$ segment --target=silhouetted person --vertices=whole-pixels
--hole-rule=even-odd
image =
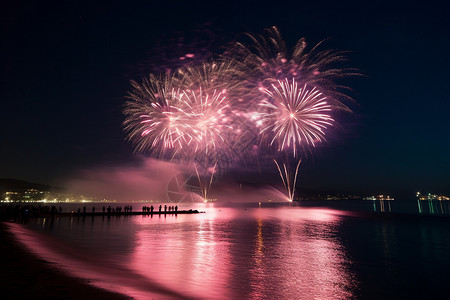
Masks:
[[[162,206],[160,204],[159,209],[159,213],[161,213]]]
[[[175,212],[177,212],[178,208],[178,206],[175,206]]]
[[[165,205],[164,207],[164,211],[166,214],[167,209],[167,205]]]
[[[93,215],[95,212],[95,207],[93,205],[92,210]]]
[[[151,213],[153,214],[154,206],[153,208],[153,204],[150,209],[151,209]]]

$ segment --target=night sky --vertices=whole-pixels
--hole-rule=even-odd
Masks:
[[[12,1],[1,8],[1,121],[0,178],[13,178],[50,185],[83,170],[105,166],[126,165],[139,160],[122,130],[123,116],[121,110],[131,79],[139,79],[143,74],[160,69],[177,57],[179,51],[195,52],[200,56],[221,52],[221,46],[236,39],[244,32],[261,33],[265,27],[276,25],[289,45],[293,46],[299,38],[304,37],[311,45],[328,38],[325,48],[349,51],[350,66],[358,68],[364,76],[343,81],[354,90],[350,93],[358,105],[352,105],[354,113],[346,116],[341,130],[305,160],[302,166],[299,187],[306,189],[352,191],[359,193],[405,193],[413,196],[416,191],[450,193],[450,91],[448,87],[450,63],[450,20],[447,8],[428,1],[418,4],[413,2],[343,1],[230,1],[223,5],[185,1],[127,1],[101,4],[88,2],[68,1],[49,2],[45,1]],[[182,50],[173,46],[184,37]]]

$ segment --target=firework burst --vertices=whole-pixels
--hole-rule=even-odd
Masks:
[[[259,105],[261,109],[260,117],[255,123],[261,127],[260,134],[268,138],[271,146],[277,143],[279,152],[288,149],[292,149],[294,156],[296,156],[299,147],[305,145],[314,147],[316,143],[325,140],[325,129],[333,124],[333,119],[330,115],[331,110],[331,106],[327,103],[326,98],[320,91],[315,88],[309,89],[306,84],[300,88],[294,78],[290,83],[287,79],[273,84],[270,89],[265,89],[264,92],[268,97],[261,101]]]
[[[270,88],[272,84],[276,84],[276,81],[294,78],[299,84],[317,87],[328,96],[328,101],[334,108],[348,110],[350,109],[340,100],[353,100],[346,94],[347,86],[338,85],[336,81],[342,78],[355,75],[359,75],[355,69],[349,68],[342,68],[342,64],[347,60],[344,52],[332,50],[320,50],[323,41],[311,48],[307,45],[305,38],[298,40],[293,50],[290,52],[277,27],[270,27],[261,35],[246,34],[248,42],[237,42],[231,45],[224,56],[240,62],[240,70],[248,88],[246,95],[250,98],[258,98],[265,90]]]
[[[348,88],[337,84],[338,79],[358,74],[355,69],[341,67],[346,60],[344,52],[329,50],[320,50],[322,42],[309,49],[304,38],[299,39],[292,51],[289,50],[279,31],[275,26],[265,30],[264,34],[260,35],[247,34],[248,41],[234,43],[223,56],[239,61],[240,65],[239,70],[247,88],[246,94],[242,96],[248,102],[253,104],[257,109],[249,113],[249,118],[259,130],[259,145],[272,147],[276,145],[277,153],[282,154],[290,153],[295,158],[299,153],[299,149],[308,149],[325,140],[328,129],[335,123],[332,115],[340,110],[351,111],[342,101],[353,100],[347,94]],[[275,162],[290,200],[294,198],[295,189],[300,159],[291,172],[286,158],[281,163]],[[296,178],[291,182],[290,177]]]
[[[239,119],[242,110],[239,106],[242,102],[238,101],[235,95],[241,87],[240,82],[236,76],[233,62],[210,62],[191,67],[182,68],[176,72],[160,76],[151,75],[140,83],[132,82],[133,89],[128,96],[124,111],[126,118],[124,123],[125,129],[128,133],[128,138],[134,142],[136,151],[150,151],[155,156],[162,158],[178,159],[185,162],[195,161],[205,169],[217,166],[218,171],[222,169],[234,159],[238,153],[239,140],[245,131]]]
[[[160,76],[151,75],[147,78],[144,78],[141,83],[132,81],[132,90],[129,92],[128,99],[125,104],[124,113],[126,117],[124,124],[125,131],[128,132],[128,139],[135,143],[135,151],[151,151],[157,157],[164,158],[167,154],[172,158],[177,156],[183,148],[187,138],[185,133],[186,127],[184,120],[184,115],[178,104],[177,96],[179,92],[177,88],[177,79],[172,73]]]
[[[228,137],[233,129],[230,117],[230,106],[225,95],[218,91],[214,90],[209,93],[200,88],[197,91],[189,90],[177,94],[176,97],[179,102],[181,112],[183,116],[184,126],[184,135],[185,151],[191,159],[198,161],[207,158],[206,165],[218,161],[224,151],[230,147]]]

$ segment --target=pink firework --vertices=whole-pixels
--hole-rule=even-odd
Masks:
[[[166,155],[173,157],[179,155],[188,137],[185,135],[186,128],[183,111],[179,108],[177,96],[179,92],[176,88],[176,79],[172,74],[167,74],[159,77],[152,75],[143,79],[141,83],[132,81],[132,89],[128,96],[128,100],[125,104],[124,114],[127,116],[124,122],[125,131],[128,131],[128,138],[134,142],[136,151],[152,151],[155,156],[162,157]]]
[[[268,97],[261,101],[259,105],[261,109],[256,123],[260,128],[260,134],[270,140],[269,145],[277,144],[279,152],[288,149],[292,149],[295,158],[299,146],[312,146],[325,140],[325,131],[327,127],[332,126],[334,120],[330,115],[332,108],[327,102],[325,96],[316,88],[309,88],[306,84],[301,87],[299,87],[295,79],[289,82],[286,78],[284,81],[278,81],[277,84],[272,84],[270,88],[263,90]]]
[[[327,95],[329,104],[338,109],[350,110],[341,100],[353,100],[346,93],[347,87],[338,85],[335,80],[360,74],[355,69],[342,67],[346,60],[345,52],[328,49],[321,51],[322,42],[312,47],[308,47],[305,38],[299,39],[291,51],[287,46],[276,26],[265,29],[264,34],[258,35],[247,34],[247,41],[234,43],[223,56],[240,62],[240,71],[248,89],[243,97],[250,99],[258,98],[265,89],[270,89],[272,84],[276,84],[278,80],[294,78],[298,83],[316,87]]]
[[[150,151],[153,155],[163,158],[178,159],[185,162],[195,161],[206,169],[216,165],[219,170],[235,158],[243,130],[242,122],[238,121],[241,110],[240,106],[241,102],[237,100],[236,91],[242,88],[240,79],[235,75],[234,62],[225,61],[221,62],[211,62],[180,69],[175,72],[158,77],[151,75],[140,83],[132,82],[133,89],[129,94],[124,111],[126,118],[124,123],[129,139],[134,142],[136,151]]]
[[[242,92],[243,87],[242,82],[236,74],[235,61],[224,61],[216,62],[212,61],[198,65],[181,69],[178,71],[180,91],[176,97],[179,103],[180,110],[184,115],[186,139],[187,146],[184,151],[189,159],[201,164],[205,169],[215,166],[220,170],[236,158],[243,130],[240,115],[242,102],[239,101],[237,95]]]
[[[233,128],[231,125],[232,121],[230,114],[230,106],[225,95],[218,91],[214,90],[209,93],[200,88],[196,91],[191,90],[183,91],[175,96],[179,102],[180,110],[184,124],[184,142],[186,146],[185,151],[189,151],[193,157],[204,156],[216,156],[229,147],[228,142],[228,138]]]

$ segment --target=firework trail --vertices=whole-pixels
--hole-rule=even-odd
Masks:
[[[301,158],[298,162],[294,172],[291,172],[288,167],[286,163],[283,163],[283,168],[281,168],[279,163],[274,159],[275,160],[273,160],[276,165],[278,170],[284,186],[288,194],[288,201],[292,202],[294,199],[295,192],[295,188],[297,180],[299,167],[301,163]]]

